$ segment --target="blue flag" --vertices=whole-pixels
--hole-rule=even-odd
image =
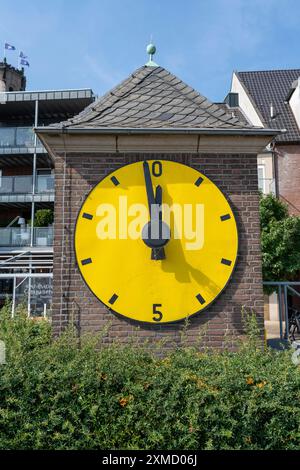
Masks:
[[[5,43],[5,49],[10,50],[15,50],[16,49],[15,46],[11,45],[7,43]]]
[[[21,51],[20,50],[19,57],[21,58],[26,59],[29,57],[27,56]]]
[[[22,58],[20,61],[20,64],[23,65],[28,66],[29,68],[30,65],[28,61]]]

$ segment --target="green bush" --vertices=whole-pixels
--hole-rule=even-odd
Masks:
[[[53,224],[54,220],[54,217],[53,210],[49,209],[40,209],[36,211],[34,218],[34,226],[37,227],[47,227],[52,224]],[[29,219],[28,223],[30,226],[31,222]]]
[[[284,281],[297,279],[299,277],[300,265],[300,217],[293,216],[289,216],[287,205],[278,199],[274,195],[270,194],[260,198],[260,213],[261,235],[262,263],[263,277],[264,281]],[[264,286],[264,291],[269,294],[277,289],[272,286]]]
[[[114,344],[95,347],[95,338],[82,340],[80,347],[75,333],[70,329],[57,340],[51,340],[51,329],[47,321],[34,322],[19,314],[12,320],[3,308],[0,312],[0,338],[7,343],[7,364],[0,366],[0,449],[177,449],[299,449],[300,435],[300,369],[292,364],[290,351],[278,352],[270,350],[263,351],[255,336],[255,324],[249,327],[249,339],[241,345],[238,352],[199,351],[181,346],[161,358],[150,348],[143,348],[134,343],[127,345]]]
[[[266,229],[269,224],[275,221],[281,221],[285,219],[289,216],[288,210],[288,206],[283,202],[271,193],[267,195],[261,194],[260,201],[260,218],[261,230]]]

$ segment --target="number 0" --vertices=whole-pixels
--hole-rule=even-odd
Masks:
[[[153,304],[153,314],[157,317],[153,316],[153,320],[157,322],[161,321],[163,316],[162,312],[157,309],[158,307],[162,307],[162,304]]]
[[[160,161],[154,161],[152,164],[152,172],[153,176],[157,177],[161,176],[162,172],[162,165]]]

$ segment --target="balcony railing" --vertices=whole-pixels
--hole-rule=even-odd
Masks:
[[[34,132],[32,127],[0,127],[0,148],[17,148],[21,147],[30,148],[34,147]],[[42,147],[41,143],[37,138],[37,147]]]
[[[0,228],[0,246],[11,247],[17,247],[30,246],[31,231],[30,227],[23,228],[19,227],[9,227],[5,228]],[[33,246],[39,247],[52,246],[53,244],[53,227],[35,227],[33,234]]]
[[[0,177],[0,194],[28,194],[32,193],[32,184],[33,180],[32,176],[26,176],[8,176]],[[54,175],[38,175],[36,178],[36,193],[54,193]]]

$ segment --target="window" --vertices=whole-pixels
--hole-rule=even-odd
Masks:
[[[37,175],[51,175],[52,173],[52,172],[51,168],[46,168],[48,169],[37,169]]]
[[[265,165],[260,165],[262,164],[258,165],[258,186],[259,190],[266,194],[266,190],[265,183],[266,183],[265,176]]]

